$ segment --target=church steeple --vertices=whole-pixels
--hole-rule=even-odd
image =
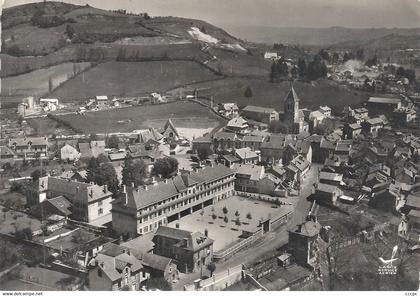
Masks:
[[[296,93],[292,84],[290,89],[284,101],[284,112],[287,117],[292,118],[294,122],[297,122],[299,118],[299,102],[300,100]]]

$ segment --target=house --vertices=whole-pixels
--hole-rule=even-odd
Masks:
[[[173,259],[155,254],[150,253],[146,253],[141,255],[141,261],[147,273],[149,273],[151,278],[161,278],[165,279],[169,284],[179,279],[179,272],[175,263]]]
[[[92,157],[98,158],[97,157],[102,154],[106,155],[105,148],[105,141],[101,140],[102,141],[92,141],[89,143],[79,143],[78,146],[81,155],[80,156],[81,159],[88,159]]]
[[[145,281],[149,278],[149,276],[140,260],[135,257],[130,250],[125,250],[123,253],[113,256],[115,254],[101,253],[97,254],[95,258],[89,263],[89,271],[88,275],[89,279],[89,290],[94,291],[119,291],[123,290],[138,291],[145,285]]]
[[[348,124],[344,125],[343,130],[343,138],[346,139],[357,139],[360,135],[362,131],[362,127],[361,125],[357,123],[352,123],[354,124]]]
[[[365,134],[369,134],[375,136],[377,136],[379,131],[380,130],[384,127],[384,123],[382,119],[378,117],[374,118],[372,118],[365,120],[367,121],[362,122],[362,130]]]
[[[281,179],[270,173],[265,173],[261,179],[259,181],[257,186],[258,188],[258,193],[273,196],[285,196],[287,191],[285,190],[281,190],[283,189],[278,186],[282,183],[282,179]]]
[[[297,140],[293,139],[291,140],[287,140],[287,144],[283,150],[283,159],[282,159],[284,164],[288,164],[292,159],[299,155],[303,156],[309,163],[312,163],[312,149],[311,144],[309,141],[298,139]]]
[[[309,116],[309,120],[312,129],[315,128],[321,124],[323,124],[322,123],[326,117],[325,114],[318,110],[310,112]]]
[[[77,149],[72,146],[68,144],[65,144],[60,150],[60,159],[63,161],[67,161],[72,162],[76,161],[80,158],[81,154]]]
[[[286,172],[286,178],[291,181],[302,183],[302,182],[305,177],[306,173],[310,170],[311,166],[311,163],[305,158],[301,155],[297,155],[285,168]]]
[[[155,243],[154,254],[155,254],[173,259],[179,270],[186,273],[199,271],[213,261],[213,240],[199,232],[191,232],[179,229],[166,227],[167,226],[160,226],[157,230],[153,238],[153,242]]]
[[[301,224],[297,225],[296,229],[288,231],[289,239],[288,248],[290,253],[294,256],[295,262],[303,266],[315,267],[317,263],[318,255],[318,243],[319,235],[321,230],[321,226],[319,222],[318,223],[314,217],[308,217],[306,221]]]
[[[259,156],[256,152],[251,150],[252,149],[247,147],[245,148],[235,149],[235,158],[236,156],[239,160],[241,164],[257,164],[259,161]]]
[[[204,135],[204,136],[196,138],[192,140],[192,150],[196,153],[201,150],[203,149],[206,151],[213,151],[213,139],[210,134],[209,134]]]
[[[218,109],[219,113],[226,117],[230,118],[234,118],[238,116],[238,113],[239,109],[236,103],[220,103],[218,107]]]
[[[351,149],[352,145],[352,140],[340,140],[338,141],[337,142],[334,151],[334,157],[341,162],[348,163]]]
[[[227,132],[218,132],[213,135],[213,143],[214,151],[228,151],[234,149],[236,146],[236,142],[238,138],[238,137],[235,133]]]
[[[64,219],[71,216],[72,212],[71,210],[72,206],[71,202],[63,196],[58,196],[53,198],[44,200],[39,204],[34,206],[31,210],[31,214],[43,220],[47,220],[50,217],[54,215],[61,217]]]
[[[54,98],[42,98],[39,100],[39,104],[42,109],[46,112],[52,111],[56,111],[59,107],[59,103],[58,99]]]
[[[248,164],[246,165],[238,164],[234,164],[233,169],[236,173],[235,186],[235,190],[244,192],[257,193],[259,192],[258,182],[264,177],[265,171],[263,166],[253,165]]]
[[[332,113],[331,114],[332,110],[330,107],[326,106],[321,106],[320,105],[319,110],[323,115],[324,113],[324,116],[328,118],[331,117]]]
[[[322,201],[322,202],[335,205],[339,196],[343,195],[343,192],[336,186],[322,183],[318,183],[316,187],[316,193],[315,191],[316,198],[318,201]]]
[[[96,106],[100,108],[100,107],[104,107],[108,105],[108,97],[106,96],[96,96],[95,99]]]
[[[396,212],[398,203],[401,199],[401,195],[400,188],[394,184],[389,184],[387,187],[379,191],[375,192],[372,193],[369,201],[369,205],[375,208],[390,212]]]
[[[48,138],[44,137],[25,137],[23,138],[13,138],[9,139],[8,147],[15,152],[18,158],[29,159],[34,159],[38,157],[43,158],[48,157],[48,149],[49,145]]]
[[[226,166],[220,165],[214,165],[190,172],[182,173],[170,179],[155,183],[153,186],[131,187],[126,187],[117,199],[112,202],[112,227],[117,234],[133,237],[155,231],[160,226],[165,225],[180,218],[181,212],[186,213],[192,213],[193,209],[202,208],[233,195],[234,186],[235,172]]]
[[[230,154],[220,155],[220,162],[224,164],[226,166],[230,168],[232,168],[234,164],[240,164],[240,159],[233,155]]]
[[[420,192],[413,192],[409,194],[406,199],[405,207],[407,210],[407,212],[411,210],[415,210],[420,211]]]
[[[286,139],[284,135],[272,135],[267,137],[266,138],[260,147],[261,153],[261,160],[265,162],[275,164],[273,163],[278,163],[282,160],[283,156],[283,151],[285,144]]]
[[[130,143],[133,144],[137,143],[144,144],[151,144],[152,142],[153,141],[158,143],[162,143],[163,137],[163,135],[159,133],[156,129],[152,128],[145,130],[134,131],[137,133],[131,136],[130,137]]]
[[[278,56],[277,52],[265,52],[264,55],[264,59],[267,60],[275,61],[280,59],[282,57]]]
[[[271,108],[262,107],[249,105],[245,107],[242,111],[242,115],[247,118],[250,119],[261,122],[268,123],[272,121],[280,120],[279,119],[279,114],[275,109]]]
[[[71,217],[76,220],[91,223],[98,223],[98,221],[109,222],[106,218],[110,218],[109,214],[111,209],[112,194],[108,189],[106,185],[102,186],[62,179],[60,178],[47,176],[45,177],[41,177],[36,184],[36,189],[34,193],[27,196],[27,201],[28,205],[35,205],[41,203],[46,199],[50,199],[59,196],[64,196],[72,205],[71,209],[72,213]]]
[[[417,113],[415,109],[413,108],[402,107],[402,108],[394,110],[392,114],[391,118],[395,126],[400,127],[406,126],[411,123],[415,121],[417,117]]]
[[[407,216],[408,218],[409,225],[415,229],[420,230],[420,210],[416,210],[412,209],[414,210],[410,210]]]
[[[70,170],[68,171],[64,171],[59,177],[63,179],[80,182],[84,182],[85,184],[87,181],[87,171],[85,170],[78,170],[80,171],[74,170]]]
[[[0,146],[0,159],[4,161],[7,160],[17,159],[17,155],[13,150],[6,146]]]
[[[240,133],[244,133],[246,132],[248,128],[248,124],[246,120],[241,117],[235,117],[228,122],[225,128],[226,131],[229,132]]]
[[[261,144],[262,144],[264,140],[264,136],[258,135],[244,135],[243,137],[238,139],[236,146],[236,148],[243,148],[248,147],[253,151],[255,151],[260,150]]]
[[[392,113],[395,109],[399,109],[403,106],[402,105],[401,99],[395,98],[374,97],[370,97],[367,102],[367,106],[369,111],[369,115],[388,114]]]
[[[176,140],[179,140],[181,138],[171,119],[168,119],[163,128],[163,132],[162,134],[164,138],[168,140],[169,139],[178,141]]]
[[[321,171],[319,175],[319,182],[325,184],[333,185],[338,186],[344,185],[343,176],[343,174]]]

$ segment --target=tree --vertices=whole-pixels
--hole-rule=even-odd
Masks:
[[[315,80],[317,79],[326,77],[328,72],[325,64],[322,60],[320,56],[319,57],[318,55],[314,57],[313,61],[310,62],[308,66],[308,74],[307,76],[309,80]]]
[[[215,219],[213,220],[217,219],[217,215],[213,213],[212,215],[212,219]]]
[[[119,139],[116,135],[112,135],[107,141],[107,145],[109,148],[113,148],[118,149],[119,147],[119,141],[120,143]]]
[[[109,191],[115,194],[117,193],[119,188],[118,183],[118,179],[115,168],[112,164],[108,162],[109,163],[103,163],[100,167],[100,173],[98,176],[99,179],[97,183],[99,185],[107,185]]]
[[[322,48],[318,54],[322,59],[328,61],[329,63],[330,59],[330,55],[327,50],[323,49]]]
[[[357,50],[356,53],[356,58],[359,60],[363,60],[364,58],[364,50],[365,49],[361,48]]]
[[[239,217],[240,215],[239,211],[236,211],[235,214],[236,217]]]
[[[154,289],[158,289],[164,291],[172,291],[172,287],[170,283],[163,278],[161,277],[157,278],[149,278],[146,283],[147,289],[149,290]]]
[[[52,77],[49,77],[48,84],[50,94],[53,90],[53,84]]]
[[[228,224],[229,220],[227,216],[225,216],[223,220],[226,224],[227,222]]]
[[[153,169],[153,174],[156,175],[160,175],[164,178],[168,178],[174,174],[178,169],[178,165],[179,165],[177,160],[171,157],[167,157],[160,159],[156,160]]]
[[[109,158],[103,153],[101,153],[101,155],[100,153],[96,159],[97,163],[100,164],[109,162]]]
[[[144,178],[146,174],[146,167],[143,161],[144,160],[140,160],[134,161],[129,153],[127,155],[124,161],[122,172],[122,184],[123,184],[127,186],[131,186],[134,184],[135,187],[142,185],[144,181]]]
[[[100,168],[99,163],[98,163],[96,158],[92,157],[91,157],[87,166],[87,176],[86,178],[88,182],[96,182],[98,178]]]
[[[31,174],[32,181],[34,182],[38,181],[40,177],[46,176],[46,171],[43,169],[41,174],[41,170],[39,169],[35,169],[37,170],[34,170]]]
[[[246,216],[247,219],[251,220],[252,218],[252,216],[250,212],[248,212]]]
[[[247,87],[244,94],[245,97],[249,98],[253,97],[253,92],[251,87],[249,86],[247,86]]]
[[[198,158],[201,160],[209,159],[208,158],[212,153],[211,148],[207,146],[200,146],[197,150]]]
[[[378,59],[376,55],[375,56],[367,60],[365,64],[366,66],[370,67],[374,66],[378,64]]]
[[[228,212],[228,210],[225,205],[222,210],[224,214],[227,214]]]
[[[306,77],[307,73],[307,67],[305,59],[301,58],[299,58],[298,63],[298,65],[299,77],[302,78]]]
[[[20,230],[17,230],[14,235],[15,235],[15,237],[18,241],[27,240],[32,240],[32,231],[30,227],[27,227]]]
[[[242,225],[241,224],[239,217],[238,216],[235,220],[235,224],[238,226]]]
[[[292,126],[290,122],[276,120],[269,122],[269,131],[273,133],[280,133],[287,134],[292,130]]]
[[[69,24],[67,24],[66,29],[66,33],[69,38],[72,39],[75,33],[75,30],[73,26]]]
[[[209,270],[211,274],[210,273],[210,277],[212,277],[214,272],[215,272],[216,268],[216,267],[215,263],[212,262],[207,265],[207,269]]]
[[[336,52],[335,51],[332,57],[332,63],[337,64],[339,61],[340,57],[338,53]]]

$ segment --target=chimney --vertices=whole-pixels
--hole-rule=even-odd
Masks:
[[[168,180],[166,178],[164,181],[165,184],[168,184]]]
[[[146,185],[144,185],[143,188],[147,191],[148,190],[148,186]]]
[[[123,186],[123,191],[121,192],[126,193],[127,193],[127,188],[125,184]]]
[[[103,187],[103,193],[106,193],[108,190],[108,186],[105,184]]]
[[[135,186],[134,182],[132,182],[131,185],[132,188],[136,187]]]

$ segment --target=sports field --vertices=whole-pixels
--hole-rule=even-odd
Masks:
[[[212,113],[206,108],[198,104],[186,101],[179,101],[170,103],[155,105],[148,105],[135,107],[115,109],[104,111],[90,112],[80,115],[74,114],[58,116],[74,128],[87,134],[94,133],[106,133],[129,132],[140,129],[155,128],[159,129],[163,127],[167,120],[171,119],[176,127],[185,134],[185,129],[191,129],[205,131],[212,130],[218,126],[223,119]]]

